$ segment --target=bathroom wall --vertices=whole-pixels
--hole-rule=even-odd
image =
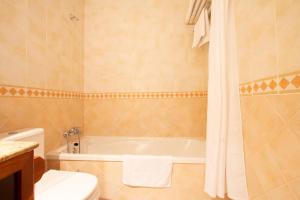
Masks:
[[[46,0],[0,0],[0,65],[0,132],[23,128],[34,127],[41,127],[45,128],[46,133],[46,151],[55,148],[63,143],[62,133],[68,128],[72,126],[82,126],[83,101],[79,99],[79,93],[83,88],[83,27],[84,17],[83,0],[62,1]],[[80,21],[70,21],[70,14],[78,17]]]
[[[265,1],[261,0],[246,1],[236,0],[236,19],[240,73],[242,107],[247,178],[250,197],[255,200],[300,199],[300,123],[300,59],[299,55],[300,49],[300,26],[299,22],[300,14],[300,2],[290,0],[286,1],[276,0]]]
[[[184,22],[189,0],[148,0],[144,1],[134,0],[113,1],[107,0],[86,0],[85,4],[84,57],[84,86],[85,92],[102,96],[84,100],[84,124],[85,132],[90,135],[119,135],[142,136],[204,136],[205,128],[206,99],[205,95],[201,95],[207,88],[207,46],[197,49],[191,49],[193,33],[192,27],[187,26]],[[192,92],[198,93],[199,95],[190,94]],[[124,98],[117,98],[124,95]]]
[[[0,22],[1,26],[0,37],[0,132],[30,127],[45,127],[46,141],[46,151],[55,148],[63,143],[62,133],[68,128],[74,126],[84,127],[86,133],[92,135],[170,136],[193,136],[204,137],[206,118],[207,56],[207,46],[200,49],[192,49],[191,45],[193,33],[192,27],[186,26],[184,21],[188,0],[162,1],[149,0],[145,2],[127,0],[122,2],[82,0],[63,1],[43,0],[38,1],[26,0],[13,1],[3,0],[0,4]],[[74,14],[79,20],[69,20]]]

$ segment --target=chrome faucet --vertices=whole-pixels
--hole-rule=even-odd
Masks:
[[[67,152],[70,153],[70,152],[75,153],[80,153],[80,134],[81,132],[79,127],[73,127],[62,134],[66,138],[67,142]],[[77,142],[73,143],[72,141],[73,148],[70,147],[70,143],[69,138],[72,136],[77,136]],[[73,149],[72,151],[70,150]]]

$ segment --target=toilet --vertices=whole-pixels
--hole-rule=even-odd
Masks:
[[[35,183],[35,200],[98,200],[100,195],[99,196],[98,182],[97,177],[91,174],[81,172],[77,172],[54,170],[49,170],[45,172],[39,181]],[[34,141],[39,143],[39,147],[34,150],[34,156],[38,156],[44,159],[44,130],[41,128],[35,128],[31,129],[26,129],[0,134],[0,140],[13,141]]]

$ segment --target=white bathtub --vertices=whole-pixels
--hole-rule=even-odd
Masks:
[[[178,138],[156,137],[111,137],[91,136],[87,136],[81,139],[81,153],[79,154],[67,153],[66,145],[48,153],[46,158],[49,160],[86,160],[109,161],[123,161],[123,155],[129,154],[138,155],[153,155],[162,156],[164,155],[173,156],[173,163],[204,163],[205,161],[204,154],[205,156],[205,141],[195,138]]]

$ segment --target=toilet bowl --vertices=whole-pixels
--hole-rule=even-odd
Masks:
[[[99,199],[100,193],[99,195],[98,182],[97,177],[91,174],[80,172],[75,172],[55,170],[49,170],[44,173],[42,177],[39,181],[35,183],[35,199],[38,200],[94,200]],[[39,143],[39,147],[34,150],[34,155],[44,158],[44,130],[41,128],[35,128],[33,129],[26,129],[0,134],[0,140],[13,141],[34,141]]]
[[[42,177],[35,185],[35,199],[38,200],[95,200],[99,198],[99,192],[97,188],[97,178],[93,175],[87,173],[52,170],[48,170]]]

